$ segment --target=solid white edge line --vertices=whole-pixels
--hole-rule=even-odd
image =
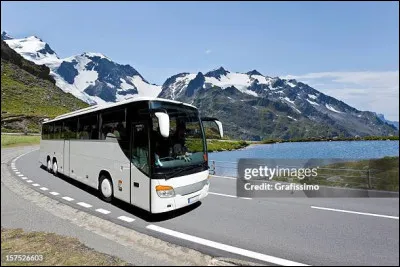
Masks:
[[[316,206],[312,206],[310,207],[314,209],[325,210],[339,212],[355,214],[370,216],[386,218],[392,219],[396,219],[399,220],[399,217],[395,216],[383,215],[371,213],[360,212],[345,210],[329,208],[320,207]]]
[[[118,219],[128,222],[132,222],[136,220],[134,219],[129,217],[123,216],[119,216]]]
[[[55,196],[60,194],[57,192],[50,192],[50,194]]]
[[[233,198],[237,198],[237,196],[230,195],[224,194],[219,193],[209,192],[209,194],[214,195],[223,196]]]
[[[45,187],[41,187],[40,190],[47,191],[49,189]]]
[[[80,202],[78,203],[77,204],[83,207],[88,208],[92,207],[93,206],[84,202]]]
[[[73,201],[74,199],[67,196],[61,198],[68,201]]]
[[[255,259],[270,263],[287,266],[309,266],[304,264],[284,259],[255,252],[248,250],[235,247],[212,241],[197,237],[182,233],[171,230],[161,227],[154,225],[149,225],[145,228],[171,236],[203,245],[225,251],[236,254]]]
[[[107,214],[112,213],[110,211],[103,209],[99,208],[101,209],[96,209],[96,211],[103,214]]]

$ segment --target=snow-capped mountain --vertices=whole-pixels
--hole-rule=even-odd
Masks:
[[[162,90],[159,97],[178,100],[195,104],[204,115],[217,117],[224,121],[227,134],[236,138],[255,139],[261,139],[267,136],[271,137],[282,138],[328,136],[380,135],[395,134],[397,129],[383,122],[372,112],[358,110],[303,83],[292,79],[288,80],[275,77],[266,76],[255,70],[245,73],[231,72],[221,67],[204,74],[200,72],[196,73],[181,73],[168,78],[162,86]]]
[[[54,50],[45,42],[36,36],[32,36],[20,39],[15,39],[3,31],[2,38],[9,46],[26,59],[40,65],[44,64],[50,68],[51,74],[56,81],[56,85],[64,91],[72,94],[76,97],[90,104],[102,104],[108,102],[114,102],[137,96],[146,96],[155,97],[161,92],[161,86],[151,84],[142,77],[139,72],[129,65],[123,65],[113,62],[111,59],[100,53],[85,53],[62,59],[60,59]]]

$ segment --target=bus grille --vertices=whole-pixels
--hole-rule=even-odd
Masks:
[[[204,180],[196,183],[176,188],[174,188],[175,194],[183,196],[186,195],[199,191],[208,183],[208,179],[206,179]]]

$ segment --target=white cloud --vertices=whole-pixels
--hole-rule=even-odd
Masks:
[[[208,48],[205,52],[205,54],[210,54],[212,51],[209,49]]]
[[[289,75],[282,77],[286,79],[294,79],[303,82],[324,93],[340,100],[360,110],[366,110],[384,114],[386,119],[399,121],[399,71],[390,71],[378,72],[366,71],[364,72],[326,72],[312,73],[301,75]]]

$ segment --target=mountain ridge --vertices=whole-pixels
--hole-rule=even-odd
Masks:
[[[233,138],[260,140],[266,138],[293,138],[349,136],[384,135],[398,135],[398,129],[386,121],[379,118],[376,113],[368,111],[361,111],[341,101],[323,93],[300,81],[267,76],[254,69],[245,73],[229,71],[222,66],[209,71],[193,73],[183,72],[171,76],[161,85],[150,84],[135,68],[127,64],[123,65],[114,62],[102,53],[90,52],[84,52],[78,55],[60,59],[47,43],[43,42],[40,38],[33,36],[22,39],[14,39],[7,34],[1,34],[10,39],[4,41],[11,44],[13,48],[25,58],[44,64],[50,68],[50,74],[55,80],[56,84],[66,92],[72,93],[76,97],[90,104],[102,104],[108,102],[116,102],[127,98],[139,96],[151,96],[182,101],[198,106],[201,113],[205,115],[219,117],[226,126],[226,133]]]

